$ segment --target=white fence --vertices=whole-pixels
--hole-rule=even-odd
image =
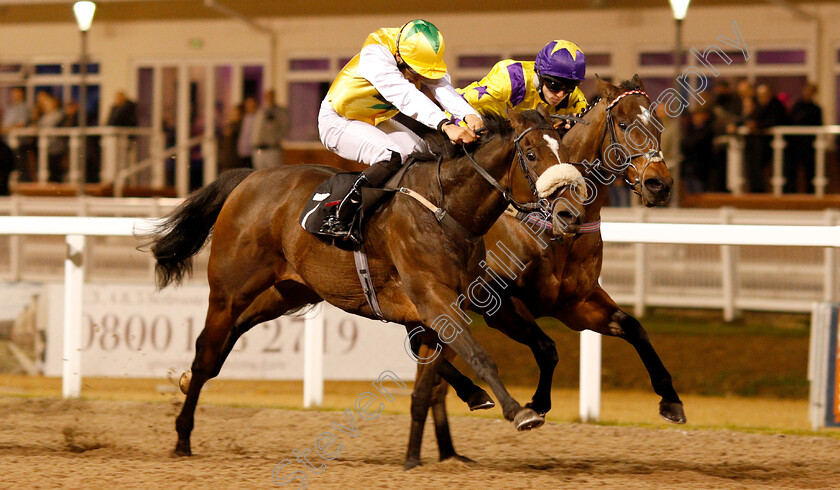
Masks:
[[[0,235],[64,235],[67,247],[65,262],[65,286],[63,366],[63,396],[68,397],[79,397],[81,386],[81,373],[82,297],[84,286],[84,252],[86,236],[132,236],[136,230],[148,229],[151,220],[135,218],[26,217],[0,217]],[[602,236],[605,242],[641,244],[711,244],[729,247],[736,246],[774,246],[840,248],[840,226],[721,225],[699,224],[617,223],[602,224]],[[589,332],[582,338],[581,367],[582,394],[580,413],[583,420],[598,420],[600,409],[600,336]],[[322,386],[321,368],[322,360],[319,355],[324,350],[313,343],[324,337],[316,332],[317,328],[307,328],[306,340],[311,344],[304,349],[313,354],[305,358],[304,391],[309,398],[305,400],[305,405],[320,398],[319,390],[313,390],[310,386]]]
[[[825,195],[828,182],[827,173],[826,151],[834,145],[829,138],[840,134],[840,125],[828,125],[824,126],[777,126],[769,128],[762,133],[773,137],[770,144],[773,153],[772,160],[772,175],[770,181],[773,196],[781,196],[786,180],[784,176],[784,165],[792,162],[785,162],[784,153],[787,143],[784,136],[814,136],[813,145],[815,162],[815,169],[813,181],[815,195],[821,197]],[[746,181],[744,175],[744,154],[745,146],[744,137],[747,131],[742,131],[736,135],[718,137],[720,141],[727,145],[727,189],[734,194],[738,195],[743,193]]]

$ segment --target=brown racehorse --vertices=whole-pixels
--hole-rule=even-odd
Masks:
[[[662,397],[659,410],[662,417],[674,423],[686,423],[683,405],[672,384],[671,377],[652,346],[645,330],[637,320],[622,310],[598,284],[602,263],[603,245],[599,231],[577,235],[571,245],[551,239],[537,228],[507,214],[498,220],[485,237],[488,246],[501,240],[508,244],[520,264],[526,264],[513,281],[506,281],[505,272],[518,266],[508,256],[488,256],[490,266],[507,284],[496,289],[502,293],[503,303],[493,314],[482,312],[488,325],[501,331],[513,339],[530,347],[540,368],[538,387],[529,406],[544,415],[551,407],[550,392],[553,373],[558,359],[554,342],[538,326],[535,319],[546,316],[557,318],[570,328],[579,331],[586,329],[607,335],[623,338],[635,348],[648,371],[654,391]],[[600,222],[600,211],[606,199],[608,182],[620,177],[639,195],[646,206],[663,205],[669,200],[672,179],[659,151],[661,124],[650,111],[650,103],[639,76],[618,87],[599,79],[600,100],[584,117],[585,122],[572,128],[562,140],[561,160],[565,162],[602,162],[581,167],[591,191],[586,203],[583,225]],[[421,410],[424,404],[432,409],[441,459],[457,456],[452,445],[445,409],[446,386],[436,374],[452,384],[462,398],[469,394],[476,398],[474,385],[445,360],[435,373],[426,365],[418,364],[416,386],[433,385],[422,391],[431,399],[412,399],[419,407],[411,412],[419,417],[412,422],[406,468],[420,464],[420,444],[427,410]],[[641,123],[649,134],[646,140],[641,132],[632,134]],[[476,406],[470,408],[489,408],[492,404]],[[420,354],[428,355],[428,345]]]
[[[151,236],[159,288],[178,281],[190,270],[192,256],[203,247],[212,230],[208,275],[210,294],[205,326],[198,338],[191,374],[182,376],[182,388],[188,396],[176,421],[178,439],[174,454],[191,455],[190,439],[198,397],[205,381],[217,375],[238,338],[253,326],[309,304],[326,301],[348,312],[374,318],[356,274],[353,253],[328,245],[303,230],[297,220],[305,204],[317,185],[337,172],[333,168],[313,166],[289,166],[263,171],[234,171],[222,175],[217,181],[191,195]],[[462,233],[453,232],[454,225],[445,228],[419,201],[403,195],[395,197],[371,217],[366,233],[370,272],[384,318],[411,328],[433,326],[424,330],[426,338],[442,338],[490,386],[503,408],[504,416],[521,431],[542,425],[544,418],[512,398],[499,379],[496,364],[475,341],[468,329],[440,320],[474,279],[484,274],[480,266],[485,254],[481,235],[485,234],[507,207],[509,194],[497,189],[509,189],[515,180],[553,175],[553,166],[558,164],[557,136],[545,113],[510,114],[510,119],[489,117],[486,122],[488,132],[472,153],[434,163],[419,163],[409,168],[399,184],[418,192],[453,218]],[[553,195],[566,194],[572,186],[554,186],[539,179],[537,187]],[[534,194],[513,190],[513,197],[521,201],[534,201]]]

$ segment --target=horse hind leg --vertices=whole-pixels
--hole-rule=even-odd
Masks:
[[[576,330],[588,329],[606,335],[622,338],[634,347],[648,372],[653,390],[661,397],[659,413],[667,421],[678,424],[684,424],[686,420],[683,404],[674,388],[671,376],[653,347],[646,331],[637,319],[621,310],[602,288],[597,287],[587,300],[563,309],[554,316]]]
[[[439,451],[440,461],[452,459],[468,463],[475,463],[472,459],[461,455],[456,452],[453,444],[446,409],[446,398],[448,383],[439,377],[432,391],[431,407],[435,429],[435,433]]]
[[[205,326],[196,343],[196,356],[190,371],[182,375],[180,385],[187,396],[180,414],[176,420],[176,430],[178,434],[178,441],[174,454],[180,456],[187,456],[191,454],[190,435],[194,425],[194,414],[200,392],[204,384],[210,379],[218,375],[226,359],[241,335],[257,324],[274,319],[291,310],[312,303],[317,303],[321,299],[308,289],[285,288],[288,294],[281,293],[279,286],[272,286],[259,294],[234,322],[228,308],[219,305],[219,301],[211,301]]]

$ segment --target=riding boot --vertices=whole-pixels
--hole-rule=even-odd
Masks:
[[[327,219],[320,233],[348,238],[358,242],[358,238],[350,235],[352,221],[362,203],[361,189],[365,187],[377,188],[382,186],[401,169],[402,160],[401,155],[393,151],[391,158],[371,165],[361,173],[349,191],[336,206],[335,214]]]

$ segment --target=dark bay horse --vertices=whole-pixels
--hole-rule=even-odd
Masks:
[[[337,172],[334,168],[302,165],[259,171],[231,171],[189,197],[151,236],[159,288],[178,281],[191,269],[191,259],[205,244],[212,230],[211,251],[208,265],[209,305],[204,328],[198,338],[190,375],[181,378],[186,399],[176,423],[178,438],[175,455],[191,455],[190,436],[194,423],[194,414],[202,385],[218,373],[238,338],[253,326],[310,304],[327,301],[348,312],[375,318],[357,278],[352,252],[330,246],[304,231],[297,220],[309,196],[320,183]],[[414,164],[404,175],[400,185],[413,190],[441,208],[459,224],[460,234],[440,224],[431,212],[412,197],[397,195],[373,215],[366,231],[369,268],[384,318],[412,329],[425,326],[424,337],[444,340],[492,389],[503,409],[504,417],[522,431],[539,426],[545,419],[512,398],[500,381],[495,362],[475,341],[467,328],[440,321],[472,281],[483,274],[484,245],[481,238],[509,205],[509,195],[520,201],[534,201],[532,192],[498,192],[511,187],[516,180],[539,177],[536,187],[554,195],[568,193],[571,182],[554,185],[543,180],[559,162],[557,134],[543,112],[511,113],[509,119],[488,117],[486,124],[488,132],[472,153],[430,164]]]
[[[579,234],[571,244],[553,240],[537,227],[505,213],[484,237],[487,247],[501,240],[508,244],[516,259],[501,255],[488,256],[487,261],[497,277],[504,279],[506,285],[497,287],[503,298],[502,306],[492,314],[482,312],[488,325],[501,331],[513,339],[530,347],[540,368],[538,387],[528,406],[543,414],[549,411],[552,376],[558,359],[554,342],[538,326],[534,319],[545,316],[557,318],[570,328],[579,331],[586,329],[605,335],[621,337],[635,348],[648,372],[655,392],[661,396],[659,414],[671,423],[686,423],[683,405],[673,386],[671,377],[652,346],[645,330],[637,320],[618,307],[598,283],[602,265],[603,245],[599,231]],[[664,205],[669,199],[672,179],[659,150],[661,124],[651,112],[649,100],[639,76],[617,87],[599,79],[600,100],[584,117],[584,121],[571,129],[562,140],[561,161],[600,163],[580,166],[591,192],[585,203],[583,226],[600,222],[600,211],[607,197],[607,185],[617,178],[622,179],[639,195],[646,206]],[[432,410],[441,458],[458,457],[452,445],[445,409],[446,384],[438,378],[424,392],[430,399],[418,399],[417,420],[413,420],[407,458],[406,469],[420,464],[420,445],[426,413],[420,407],[429,406]],[[474,384],[443,360],[436,374],[427,365],[418,365],[417,387],[438,374],[451,383],[462,398],[464,393],[474,393]],[[519,275],[510,281],[504,271],[517,270]],[[641,124],[647,133],[636,132]]]

